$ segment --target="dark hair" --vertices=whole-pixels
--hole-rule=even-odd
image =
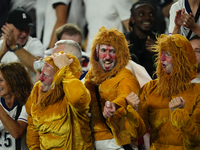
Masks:
[[[200,39],[200,37],[197,35],[193,36],[189,41],[196,40],[196,39]]]
[[[134,13],[137,5],[140,5],[145,4],[150,6],[154,9],[152,5],[146,0],[140,0],[136,2],[135,2],[132,6],[130,10],[131,14],[131,17],[134,17]],[[131,21],[129,21],[129,26],[133,28],[134,24],[131,23]]]
[[[81,31],[77,25],[69,23],[63,25],[57,29],[56,30],[56,34],[57,40],[61,40],[62,35],[64,34],[71,35],[69,36],[73,35],[77,35],[77,34],[81,36],[82,38],[82,34]]]
[[[33,86],[32,81],[29,75],[29,74],[26,69],[23,65],[22,63],[18,62],[11,62],[9,63],[1,63],[0,66],[0,70],[4,78],[10,87],[11,88],[11,92],[15,97],[21,105],[24,105],[26,102],[31,92]]]

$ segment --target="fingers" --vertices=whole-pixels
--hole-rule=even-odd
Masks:
[[[183,14],[185,14],[185,8],[183,8],[182,11]]]
[[[170,103],[169,104],[169,108],[172,109],[181,108],[179,109],[184,108],[185,104],[185,100],[181,97],[177,97],[173,99],[172,99]]]
[[[109,108],[110,106],[111,108],[111,102],[109,101],[108,100],[105,104],[105,106]]]
[[[110,112],[115,112],[116,110],[115,104],[109,101],[108,100],[105,104],[106,109]]]
[[[3,31],[6,36],[10,36],[12,31],[10,27],[7,25],[2,25],[4,26],[0,29]]]
[[[111,101],[107,101],[105,104],[104,108],[103,115],[106,119],[109,118],[111,118],[114,114],[116,110],[115,104],[110,102]]]
[[[126,98],[128,104],[132,106],[134,109],[135,110],[139,109],[138,108],[138,104],[140,103],[139,97],[137,96],[138,95],[133,92],[131,92]]]

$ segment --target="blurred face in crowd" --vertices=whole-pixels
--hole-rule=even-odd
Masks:
[[[112,46],[108,45],[101,44],[100,43],[99,48],[98,54],[99,62],[105,72],[111,71],[113,69],[116,64],[117,60],[116,59],[116,54],[115,50]]]
[[[162,51],[161,54],[160,58],[162,66],[164,70],[168,75],[172,73],[173,67],[171,54],[167,51]]]
[[[13,24],[9,24],[13,30],[14,37],[17,43],[21,44],[19,45],[24,45],[27,41],[30,34],[30,27],[27,27],[22,30],[17,29]]]
[[[197,72],[200,73],[200,39],[193,39],[195,40],[191,40],[190,42],[192,46],[195,53],[198,66]]]
[[[72,40],[76,42],[81,46],[82,39],[81,35],[77,34],[73,35],[68,35],[64,33],[61,37],[61,40]]]
[[[0,97],[1,97],[5,98],[7,95],[11,95],[11,89],[8,83],[4,78],[1,71],[0,72]]]
[[[42,92],[46,92],[50,90],[52,82],[53,82],[53,80],[55,73],[54,69],[47,64],[45,62],[44,65],[42,69],[42,71],[39,77],[38,78],[41,82],[41,90]]]
[[[133,11],[133,16],[131,17],[131,21],[134,25],[135,23],[135,27],[136,31],[138,29],[143,32],[146,32],[151,30],[154,24],[155,20],[155,15],[154,10],[150,5],[146,4],[142,4],[140,5],[136,5],[134,12]]]

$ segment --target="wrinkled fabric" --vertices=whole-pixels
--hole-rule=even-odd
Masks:
[[[27,112],[29,116],[28,118],[27,139],[27,143],[30,150],[36,149],[47,150],[45,149],[68,150],[93,150],[93,143],[91,135],[91,131],[89,125],[89,120],[88,116],[89,106],[90,100],[91,100],[89,92],[82,83],[73,75],[72,71],[69,66],[65,66],[56,73],[61,80],[62,78],[61,83],[63,87],[64,94],[61,99],[43,109],[40,108],[38,104],[38,98],[41,92],[40,88],[41,84],[40,81],[36,83],[27,102],[26,106]]]
[[[90,74],[93,70],[91,69],[86,76],[85,80],[85,84],[87,88],[88,88],[91,94],[91,105],[90,103],[91,111],[91,123],[92,131],[94,135],[95,141],[102,140],[112,139],[114,137],[115,140],[118,145],[122,145],[129,144],[136,139],[133,138],[126,129],[125,124],[125,122],[127,118],[127,114],[126,109],[127,103],[125,99],[128,94],[133,91],[134,92],[138,95],[139,94],[140,86],[137,80],[130,70],[123,68],[122,70],[113,77],[106,80],[99,85],[100,100],[102,108],[102,112],[106,101],[110,101],[116,104],[117,105],[117,109],[113,116],[105,121],[111,129],[113,134],[113,136],[110,132],[104,122],[104,120],[101,112],[100,111],[96,97],[95,89],[95,85],[90,78]]]

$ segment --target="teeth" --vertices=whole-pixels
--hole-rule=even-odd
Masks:
[[[106,61],[105,64],[110,64],[112,62]]]
[[[149,22],[144,22],[143,24],[147,25],[151,24]]]

